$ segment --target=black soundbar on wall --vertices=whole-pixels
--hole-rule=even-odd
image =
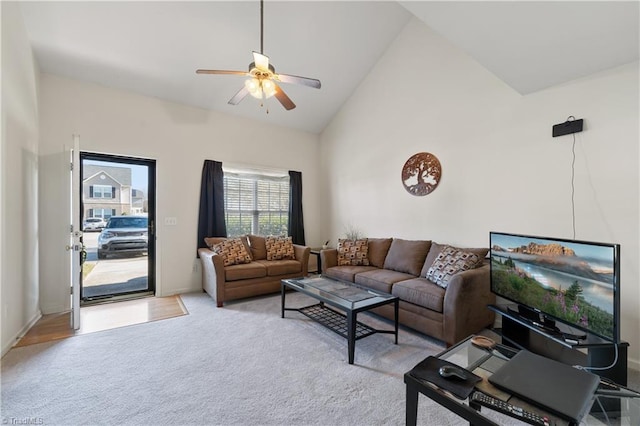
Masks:
[[[554,125],[552,129],[552,136],[555,137],[581,132],[583,131],[583,119],[576,120],[566,121],[562,123]]]

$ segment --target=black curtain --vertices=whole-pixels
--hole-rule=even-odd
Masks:
[[[221,162],[209,160],[205,160],[203,165],[201,185],[200,204],[198,226],[198,248],[206,247],[204,240],[205,237],[226,237],[226,230],[224,204],[224,176]]]
[[[289,217],[288,234],[292,237],[292,241],[294,244],[305,245],[302,200],[302,179],[301,172],[293,171],[289,171],[290,181],[289,212]]]

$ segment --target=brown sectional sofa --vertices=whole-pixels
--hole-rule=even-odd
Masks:
[[[277,260],[267,260],[267,251],[264,237],[250,235],[241,237],[251,256],[251,262],[247,263],[224,266],[223,258],[209,248],[199,248],[198,252],[202,267],[202,282],[203,288],[216,302],[218,307],[222,307],[224,302],[237,299],[272,293],[280,291],[280,280],[288,278],[302,277],[308,274],[309,247],[293,244],[295,259]],[[206,238],[207,245],[211,247],[224,239],[220,238]]]
[[[440,340],[450,346],[492,324],[496,315],[488,309],[486,305],[495,303],[495,295],[490,291],[489,272],[489,264],[485,262],[477,268],[459,272],[451,276],[445,289],[426,278],[427,273],[440,253],[447,246],[429,241],[416,241],[387,238],[370,238],[368,242],[368,266],[338,265],[338,249],[321,250],[322,274],[327,276],[355,283],[361,286],[390,293],[399,297],[399,319],[400,323]],[[394,318],[393,307],[386,305],[373,311],[390,319]],[[477,254],[480,259],[485,259],[488,249],[460,249]]]

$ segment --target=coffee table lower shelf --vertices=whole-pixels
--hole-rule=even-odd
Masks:
[[[347,317],[343,314],[327,307],[321,303],[298,309],[295,309],[299,312],[329,329],[333,331],[344,338],[348,338],[348,332]],[[357,340],[379,332],[379,331],[357,321],[356,320],[355,340]]]
[[[360,339],[376,333],[386,333],[394,335],[394,342],[398,345],[398,321],[399,299],[393,295],[359,287],[350,283],[322,276],[310,278],[281,279],[281,317],[285,318],[285,311],[297,311],[341,336],[347,339],[349,365],[354,363],[355,342]],[[381,330],[370,327],[357,321],[357,314],[388,304],[393,304],[394,312],[394,330]],[[285,303],[287,287],[317,300],[320,303],[300,308],[286,308]]]

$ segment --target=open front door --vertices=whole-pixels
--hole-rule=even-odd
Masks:
[[[80,188],[80,143],[78,135],[73,135],[73,147],[71,150],[71,158],[70,195],[71,199],[70,232],[70,243],[67,247],[70,253],[71,271],[71,307],[72,311],[71,320],[71,325],[74,330],[80,329],[80,307],[81,289],[80,291],[82,268],[83,241],[82,230],[80,220],[80,194],[78,188]]]

